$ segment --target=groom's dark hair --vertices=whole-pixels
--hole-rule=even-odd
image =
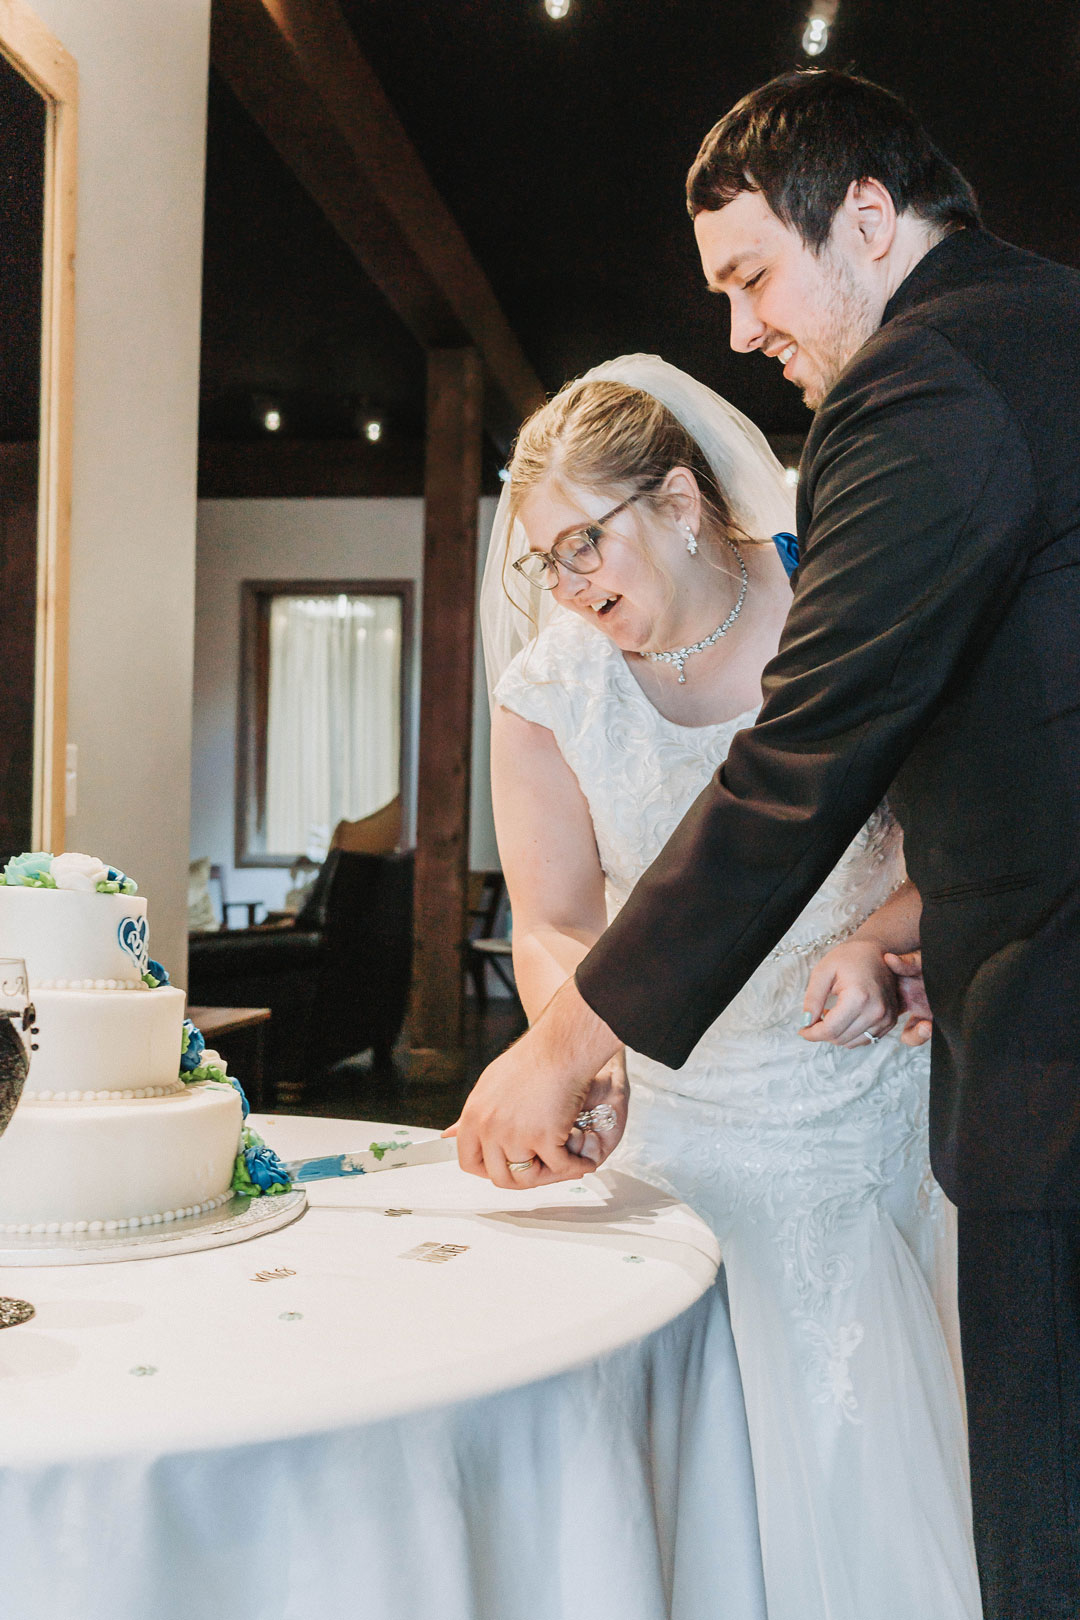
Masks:
[[[707,135],[687,178],[687,198],[690,215],[722,209],[743,191],[760,191],[774,214],[816,252],[826,243],[834,220],[852,182],[874,178],[887,188],[899,213],[910,212],[945,229],[980,224],[979,208],[972,187],[932,142],[914,114],[898,96],[859,76],[833,70],[805,70],[782,74],[744,96]]]

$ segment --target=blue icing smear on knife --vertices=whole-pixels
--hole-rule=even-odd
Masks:
[[[298,1183],[368,1174],[370,1168],[361,1161],[369,1155],[380,1163],[387,1153],[401,1152],[414,1146],[410,1141],[371,1143],[366,1153],[340,1154],[294,1161],[287,1167],[293,1182]]]
[[[292,1180],[300,1183],[349,1175],[362,1175],[366,1173],[362,1165],[358,1164],[351,1155],[340,1154],[308,1160],[293,1170]]]

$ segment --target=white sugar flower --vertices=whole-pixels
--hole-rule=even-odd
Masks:
[[[108,877],[108,867],[96,857],[69,851],[53,858],[50,871],[58,889],[83,892],[95,892],[99,882],[106,881]]]

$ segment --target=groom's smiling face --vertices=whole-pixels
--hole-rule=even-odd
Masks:
[[[727,296],[731,306],[731,346],[738,352],[760,351],[780,363],[785,377],[802,389],[809,408],[817,409],[851,358],[880,323],[881,308],[875,308],[875,289],[864,281],[858,258],[837,242],[837,231],[819,252],[812,251],[797,233],[776,217],[760,192],[742,192],[721,210],[700,212],[695,218],[695,234],[709,290]]]

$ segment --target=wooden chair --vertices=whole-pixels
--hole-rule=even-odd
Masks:
[[[480,1007],[486,1006],[488,999],[486,971],[489,965],[509,993],[516,999],[517,993],[512,971],[512,946],[509,937],[495,933],[500,923],[506,884],[501,871],[470,872],[468,898],[470,924],[467,955],[467,968],[476,1001]]]
[[[222,865],[212,864],[209,870],[209,882],[217,882],[222,919],[222,928],[230,929],[229,914],[232,909],[239,909],[247,913],[246,927],[255,927],[257,913],[265,904],[261,901],[231,901],[227,899]]]
[[[375,855],[388,855],[400,849],[402,840],[403,812],[402,800],[400,794],[383,806],[365,817],[353,821],[342,820],[338,823],[331,840],[330,848],[348,852]]]

